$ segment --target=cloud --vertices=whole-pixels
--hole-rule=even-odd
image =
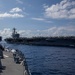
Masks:
[[[5,28],[2,30],[0,30],[0,36],[4,37],[2,38],[10,37],[12,32],[11,32],[10,28]]]
[[[49,21],[44,18],[36,18],[38,17],[34,18],[36,17],[30,19],[38,21],[43,21],[48,23],[52,23],[52,21]]]
[[[22,0],[15,0],[18,2],[16,3],[23,4]]]
[[[12,9],[8,12],[0,13],[0,18],[23,18],[24,17],[22,9],[21,9],[17,7]]]
[[[0,18],[20,18],[24,17],[24,15],[16,13],[12,14],[5,12],[7,13],[0,13]]]
[[[32,18],[33,20],[44,21],[46,19],[40,18]]]
[[[51,6],[46,5],[44,4],[43,6],[45,10],[44,14],[45,16],[45,17],[49,18],[60,19],[75,19],[75,1],[73,0],[63,0],[59,3],[55,4]]]
[[[17,7],[10,10],[11,13],[19,12],[23,12],[21,11],[23,10]]]
[[[49,29],[43,30],[35,30],[37,31],[33,30],[17,30],[18,33],[20,33],[21,37],[29,37],[42,36],[46,37],[55,36],[75,36],[75,26],[64,26],[62,27],[50,27]],[[11,37],[12,30],[9,29],[11,28],[5,28],[2,30],[0,30],[0,36],[4,37],[2,38]]]

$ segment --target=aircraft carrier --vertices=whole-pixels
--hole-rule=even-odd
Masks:
[[[8,43],[15,44],[21,44],[32,45],[45,46],[55,46],[68,47],[75,47],[75,36],[71,36],[61,37],[63,36],[57,37],[34,37],[30,38],[24,37],[20,37],[20,34],[16,32],[16,30],[17,29],[13,28],[12,37],[11,38],[7,38],[4,40]]]

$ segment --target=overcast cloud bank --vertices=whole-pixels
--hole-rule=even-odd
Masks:
[[[20,33],[21,37],[29,37],[42,36],[48,37],[53,36],[75,36],[75,26],[65,26],[63,27],[52,27],[48,29],[44,30],[39,30],[33,31],[35,30],[31,31],[33,30],[17,30],[18,33]],[[5,28],[2,30],[0,30],[0,36],[4,37],[2,38],[11,37],[12,31],[10,28]]]

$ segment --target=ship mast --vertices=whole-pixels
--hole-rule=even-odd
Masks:
[[[16,30],[16,28],[13,28],[12,33],[12,38],[15,38]]]
[[[16,34],[16,28],[13,28],[13,33],[11,34]]]

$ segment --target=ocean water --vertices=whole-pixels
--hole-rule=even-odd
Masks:
[[[43,46],[35,46],[23,45],[9,44],[5,43],[4,45],[10,47],[8,48],[13,48],[21,50],[24,54],[26,58],[29,69],[32,74],[33,75],[75,75],[75,48],[71,48],[61,47],[57,47]]]

